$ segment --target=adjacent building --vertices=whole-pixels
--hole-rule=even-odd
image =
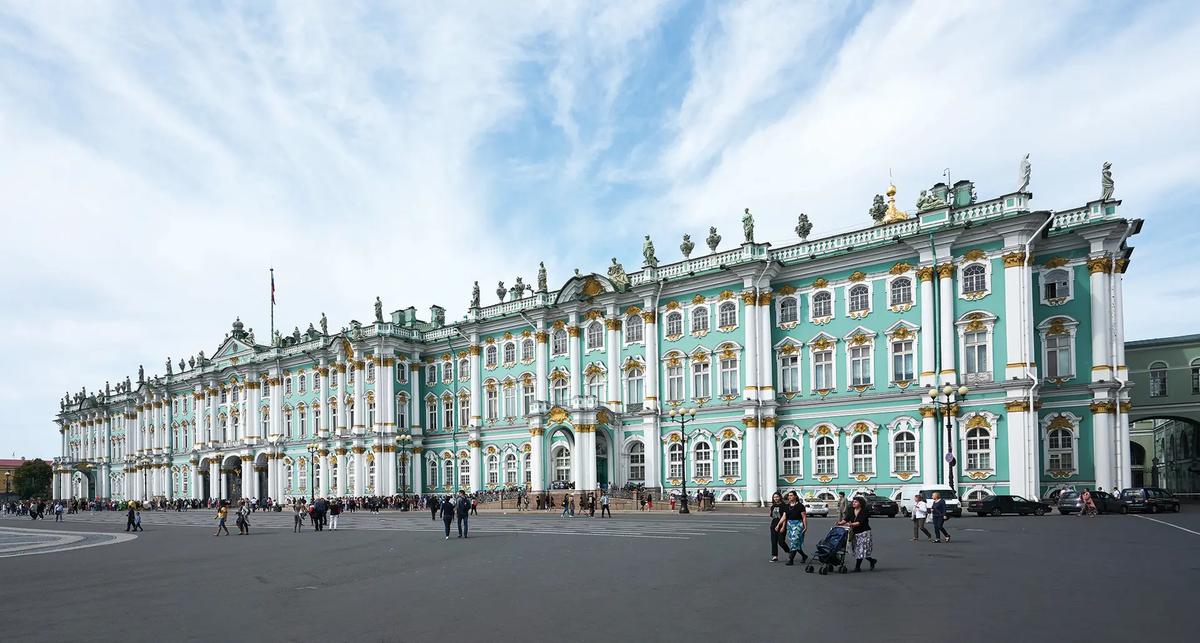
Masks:
[[[1160,486],[1175,492],[1200,493],[1200,334],[1127,342],[1133,405],[1131,439],[1129,455],[1133,469],[1132,486]]]
[[[890,495],[905,484],[947,482],[966,495],[1007,492],[1039,497],[1065,485],[1126,485],[1132,476],[1122,445],[1129,444],[1129,386],[1123,338],[1122,283],[1141,221],[1123,216],[1106,174],[1104,196],[1061,211],[1035,210],[1027,189],[980,201],[970,180],[932,186],[911,215],[896,206],[894,185],[871,208],[877,224],[836,236],[810,240],[805,216],[792,242],[777,246],[755,240],[753,216],[745,212],[737,244],[723,247],[714,227],[702,251],[686,238],[675,261],[661,261],[647,236],[641,269],[628,271],[616,261],[602,273],[577,273],[552,289],[543,268],[534,284],[499,289],[500,303],[481,305],[477,286],[464,322],[448,323],[437,305],[425,321],[411,307],[385,315],[377,300],[374,320],[329,332],[324,322],[260,344],[239,320],[215,350],[109,390],[67,395],[55,420],[63,443],[54,481],[57,495],[110,498],[220,498],[444,492],[521,486],[531,490],[636,485],[662,490],[707,487],[723,502],[759,503],[779,489],[816,497],[863,490]],[[952,393],[931,399],[926,391],[950,385]]]

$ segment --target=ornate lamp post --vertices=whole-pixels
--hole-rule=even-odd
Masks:
[[[309,443],[306,448],[310,455],[309,461],[310,479],[310,485],[309,489],[310,493],[310,500],[315,500],[315,495],[316,491],[315,486],[315,457],[320,448],[320,444],[313,442],[315,443]]]
[[[949,466],[949,479],[947,483],[953,492],[955,489],[955,470],[956,460],[953,450],[953,434],[951,418],[955,413],[959,401],[964,400],[970,390],[965,384],[956,388],[953,384],[945,383],[940,391],[932,386],[926,393],[936,413],[940,413],[945,419],[946,441],[946,448],[945,459]]]
[[[400,471],[402,503],[402,510],[407,510],[407,463],[412,442],[412,436],[406,433],[398,435],[395,439],[400,451],[399,463],[400,467]]]
[[[7,498],[11,493],[11,482],[12,472],[5,472],[5,494]]]
[[[679,422],[682,444],[682,465],[683,469],[682,474],[682,501],[679,513],[684,514],[690,514],[688,503],[688,496],[686,482],[687,477],[686,462],[688,448],[687,444],[688,438],[686,431],[686,424],[694,420],[697,412],[696,408],[686,408],[678,409],[672,408],[668,414],[672,420]]]

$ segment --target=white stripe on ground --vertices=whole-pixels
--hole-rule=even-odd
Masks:
[[[1140,518],[1158,523],[1193,534],[1194,535],[1200,536],[1200,532],[1195,531],[1161,520],[1139,515],[1135,515],[1135,517]]]
[[[0,553],[0,558],[34,555],[60,552],[93,547],[114,544],[136,539],[137,535],[127,534],[116,534],[97,532],[68,532],[72,536],[104,536],[106,540],[90,543],[54,548],[48,548],[8,553]],[[7,532],[18,532],[22,535],[31,534],[46,534],[44,530],[1,527],[0,531]]]

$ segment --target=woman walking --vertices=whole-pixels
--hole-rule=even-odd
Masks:
[[[770,562],[778,562],[778,551],[781,544],[785,552],[788,551],[786,542],[779,530],[779,523],[784,520],[785,515],[782,494],[779,492],[775,492],[772,497],[769,515],[770,519],[771,553]]]
[[[934,527],[934,537],[932,542],[936,543],[940,543],[943,535],[946,543],[950,542],[950,536],[943,526],[947,515],[947,507],[945,501],[941,499],[940,493],[934,492],[932,496],[933,502],[931,509]]]
[[[916,494],[914,498],[913,519],[913,536],[912,541],[917,541],[919,537],[918,532],[924,533],[928,540],[932,542],[933,538],[932,534],[927,530],[925,525],[927,518],[929,508],[927,503],[921,494]]]
[[[226,523],[228,511],[227,506],[223,501],[219,507],[215,519],[219,520],[218,528],[214,536],[219,536],[223,530],[226,535],[231,535],[227,527]]]
[[[876,567],[877,560],[872,557],[873,551],[872,533],[869,521],[869,513],[866,508],[864,500],[859,496],[855,496],[851,502],[850,507],[840,523],[851,528],[852,545],[856,561],[854,572],[861,572],[861,565],[864,558],[869,562],[871,571]]]
[[[789,558],[786,565],[794,565],[795,555],[800,554],[802,564],[807,561],[808,557],[802,550],[804,534],[807,528],[807,520],[805,507],[794,490],[787,493],[787,503],[783,508],[783,519],[779,521],[777,532],[785,535],[785,548],[789,553]]]
[[[294,533],[300,533],[305,513],[306,507],[300,503],[294,505]]]
[[[450,496],[446,496],[441,502],[440,509],[444,525],[445,535],[445,540],[448,540],[452,523],[455,515],[455,506]]]

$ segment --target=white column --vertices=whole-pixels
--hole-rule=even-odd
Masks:
[[[353,492],[355,496],[361,496],[366,495],[367,479],[367,472],[366,451],[360,451],[363,447],[355,447],[352,451],[352,462],[355,469],[355,480]]]
[[[938,479],[938,468],[941,457],[937,449],[938,427],[934,413],[934,408],[930,406],[921,406],[920,411],[922,416],[921,433],[921,467],[923,483],[927,485],[937,484]],[[927,398],[923,401],[928,402]]]
[[[1003,254],[1005,296],[1005,315],[1004,319],[1007,362],[1004,372],[1006,381],[1026,378],[1026,368],[1033,368],[1034,359],[1027,352],[1031,343],[1026,340],[1026,333],[1032,333],[1034,327],[1033,316],[1033,290],[1036,286],[1032,282],[1030,270],[1026,265],[1026,254],[1022,251],[1014,251]]]
[[[921,356],[920,367],[921,371],[919,380],[922,388],[927,388],[936,385],[936,357],[935,350],[936,340],[934,291],[933,287],[934,269],[930,266],[919,268],[918,273],[920,285],[920,313],[921,317],[920,340]],[[926,475],[931,474],[927,468]]]
[[[742,418],[745,425],[745,437],[744,450],[746,455],[745,478],[745,502],[750,503],[760,503],[764,495],[769,494],[775,485],[771,477],[767,475],[760,476],[759,465],[761,459],[765,457],[764,451],[773,451],[769,449],[764,450],[760,440],[760,431],[757,418],[750,409],[750,414]],[[716,451],[713,455],[714,479],[718,473],[720,445],[719,441],[714,447]]]
[[[759,326],[758,341],[759,345],[757,353],[759,362],[759,373],[757,386],[758,399],[765,401],[775,400],[775,392],[773,386],[773,347],[771,327],[771,310],[772,294],[769,290],[760,293],[755,313]],[[771,489],[776,484],[771,481]],[[717,372],[713,376],[720,376]]]
[[[210,403],[210,426],[207,436],[207,440],[211,443],[217,443],[221,441],[219,421],[219,409],[220,393],[213,382],[210,382],[210,387],[208,390],[208,395]],[[215,484],[211,485],[215,490]],[[210,496],[215,498],[216,496]]]
[[[608,377],[607,383],[608,395],[607,405],[619,413],[624,409],[621,402],[623,398],[621,394],[621,370],[620,363],[622,342],[621,341],[621,331],[622,323],[619,310],[614,306],[610,310],[610,318],[605,321],[608,334],[608,341],[606,346]]]
[[[1129,392],[1127,388],[1120,396],[1118,403],[1117,425],[1116,430],[1118,445],[1117,453],[1121,457],[1118,468],[1119,478],[1113,482],[1120,490],[1132,486],[1132,477],[1130,453]],[[1125,361],[1125,339],[1123,313],[1123,276],[1128,265],[1128,259],[1117,259],[1112,277],[1115,303],[1115,328],[1117,353],[1113,360],[1119,377],[1122,381],[1128,381],[1129,377],[1128,368]]]
[[[354,400],[355,418],[352,430],[355,436],[367,434],[367,409],[365,399],[365,393],[366,381],[364,360],[355,360],[352,365],[355,370],[355,382],[353,396]],[[365,481],[358,480],[355,482],[365,489]],[[378,415],[378,403],[377,405],[377,417]]]
[[[1110,491],[1114,483],[1114,469],[1112,456],[1113,434],[1113,403],[1105,400],[1095,400],[1091,405],[1093,428],[1093,450],[1096,487],[1102,487],[1106,491]]]
[[[535,333],[535,401],[546,401],[550,398],[547,391],[548,387],[548,334],[545,330],[543,323],[538,321],[538,329]],[[535,489],[541,489],[535,485]]]
[[[759,391],[759,380],[755,371],[756,361],[760,353],[759,344],[760,325],[757,318],[758,314],[757,299],[753,290],[742,291],[742,299],[744,306],[744,315],[746,348],[744,353],[747,357],[744,361],[743,373],[745,382],[744,395],[745,399],[749,401],[757,400]],[[656,368],[662,365],[656,364]]]
[[[1112,326],[1109,311],[1109,285],[1112,266],[1111,258],[1106,254],[1089,259],[1087,263],[1090,275],[1090,310],[1092,359],[1091,382],[1112,381],[1113,362],[1111,354]]]
[[[582,377],[581,362],[580,329],[577,323],[577,316],[572,312],[568,328],[567,326],[570,373],[570,393],[572,400],[582,394]]]
[[[942,382],[955,383],[957,379],[955,363],[956,346],[954,300],[955,302],[954,265],[948,262],[938,265],[940,305],[940,357],[941,367],[940,378]]]
[[[421,376],[420,360],[414,354],[412,363],[407,366],[409,369],[409,383],[410,387],[409,400],[410,409],[409,412],[409,422],[414,436],[418,436],[423,435],[423,407],[419,392],[419,384]]]
[[[760,446],[765,473],[764,477],[766,482],[765,486],[761,487],[760,499],[765,500],[769,499],[778,486],[778,448],[776,428],[776,417],[772,415],[763,419],[764,427],[759,429],[762,442]]]
[[[534,426],[530,428],[531,442],[531,458],[530,458],[532,470],[531,477],[531,484],[533,491],[538,492],[546,491],[545,475],[544,434],[544,429],[539,426]]]
[[[336,433],[336,422],[334,410],[329,406],[329,384],[330,370],[323,358],[318,368],[318,372],[320,377],[319,398],[320,407],[322,410],[320,425],[314,428],[320,436],[322,433],[327,437]]]
[[[339,436],[344,436],[349,433],[348,422],[348,410],[345,398],[347,366],[343,363],[339,362],[334,365],[339,381],[337,398],[337,408],[336,429],[333,433]],[[343,492],[348,491],[343,487],[339,487],[339,492]],[[339,477],[342,473],[339,469]]]
[[[242,498],[256,497],[253,487],[253,480],[254,476],[253,467],[253,460],[252,456],[241,456]]]
[[[659,488],[663,487],[661,474],[662,468],[662,443],[660,438],[659,417],[656,413],[643,416],[643,434],[646,472],[645,477],[645,483],[647,488]],[[656,364],[653,368],[657,368]]]
[[[469,420],[468,427],[461,427],[476,432],[481,424],[482,386],[482,372],[480,355],[482,350],[478,343],[478,336],[473,333],[471,337],[471,344],[468,350],[470,367],[469,380],[469,389],[470,393],[469,404]],[[455,406],[456,417],[459,409]]]
[[[346,449],[340,447],[335,450],[335,458],[337,462],[337,469],[335,495],[339,497],[349,495],[348,491],[348,468],[349,464],[347,456]]]
[[[657,323],[658,314],[656,310],[651,310],[642,313],[644,325],[643,332],[646,351],[646,366],[644,386],[644,410],[657,412],[659,408],[660,391],[658,382],[661,365],[659,355],[659,335]],[[646,456],[649,461],[650,455],[648,450]],[[646,482],[649,486],[649,477]]]
[[[481,453],[482,455],[481,443],[476,433],[473,432],[473,436],[468,442],[470,449],[470,472],[469,477],[471,488],[468,493],[482,489],[481,478]],[[472,375],[474,378],[474,371]]]

